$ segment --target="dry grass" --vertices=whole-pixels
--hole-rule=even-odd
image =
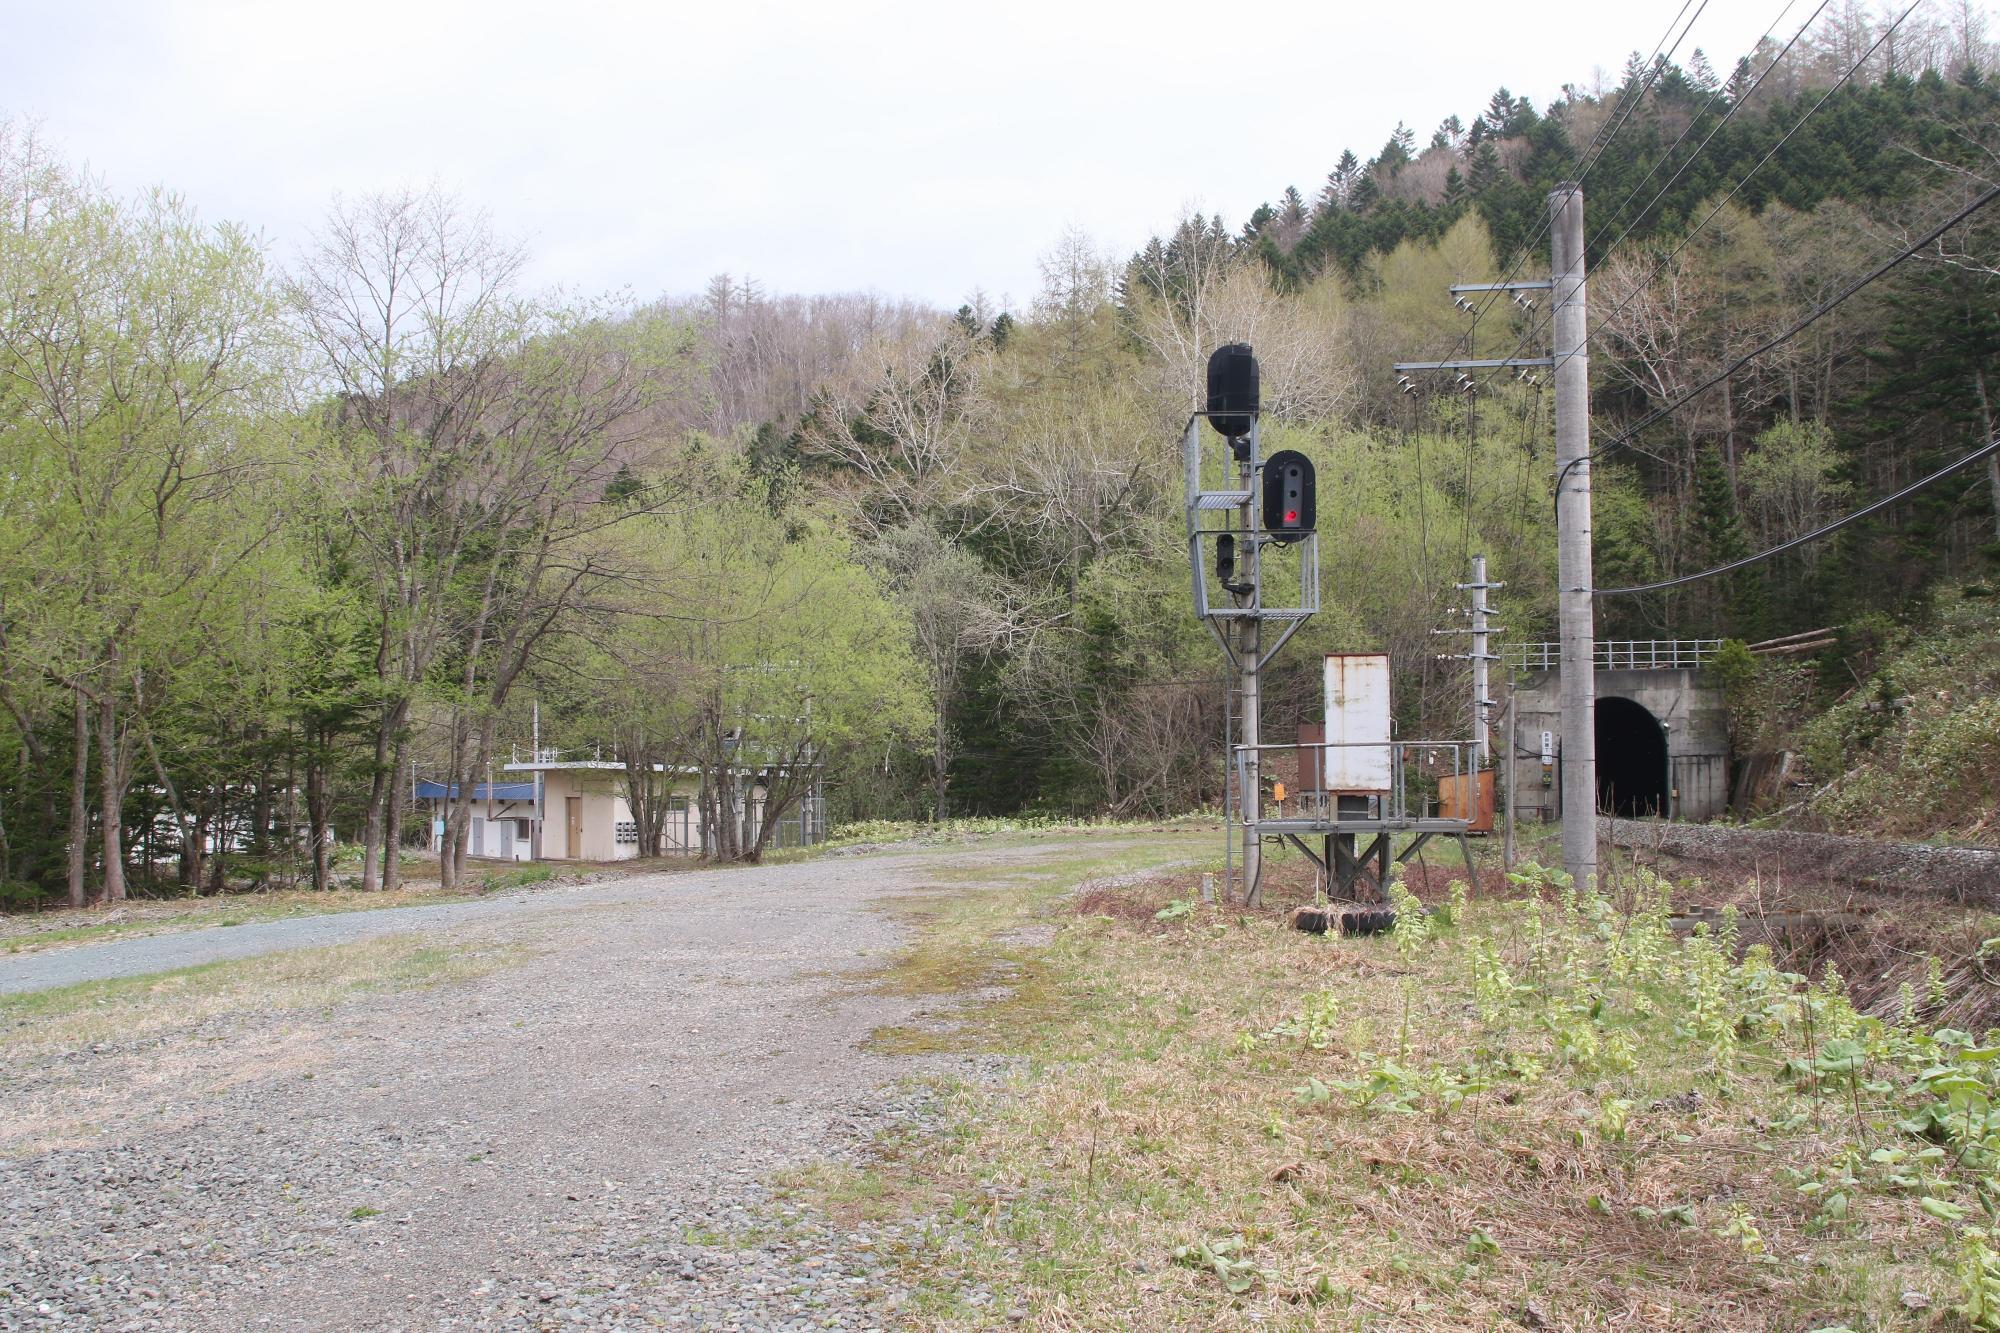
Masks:
[[[324,948],[290,950],[136,977],[106,980],[0,997],[0,1049],[11,1056],[72,1049],[103,1042],[129,1043],[152,1034],[191,1027],[223,1015],[326,1008],[347,999],[385,990],[409,989],[472,979],[518,961],[526,955],[521,945],[504,943],[442,947],[413,936],[391,936]]]
[[[405,860],[404,886],[395,891],[275,889],[202,897],[135,898],[78,909],[58,908],[34,912],[0,913],[0,953],[17,954],[98,942],[109,939],[210,927],[227,927],[277,919],[462,902],[493,893],[540,886],[551,887],[603,879],[718,868],[687,855],[605,862],[520,863],[473,860],[462,889],[446,894],[435,882],[436,860]]]
[[[1658,980],[1603,986],[1604,1009],[1559,984],[1520,994],[1483,1017],[1473,976],[1477,941],[1523,980],[1534,981],[1522,906],[1493,894],[1419,948],[1389,937],[1327,941],[1284,928],[1281,893],[1268,914],[1204,908],[1158,920],[1159,909],[1191,896],[1192,874],[1065,899],[1043,883],[985,897],[975,912],[931,902],[908,978],[914,988],[989,987],[1005,977],[969,962],[980,942],[1061,913],[1047,949],[999,951],[1027,982],[928,1040],[1026,1056],[1026,1073],[999,1094],[959,1088],[943,1132],[886,1146],[874,1170],[801,1184],[851,1220],[935,1217],[927,1239],[898,1256],[920,1291],[913,1317],[926,1328],[995,1325],[1017,1304],[1036,1328],[1813,1329],[1963,1328],[1953,1272],[1960,1232],[1920,1207],[1924,1196],[1977,1213],[1983,1186],[1962,1160],[1936,1167],[1921,1190],[1890,1186],[1867,1152],[1924,1145],[1895,1126],[1904,1075],[1869,1067],[1898,1088],[1880,1093],[1784,1073],[1783,1061],[1811,1057],[1825,1036],[1793,1025],[1744,1033],[1722,1047],[1689,1032],[1686,995]],[[1589,1059],[1567,1053],[1559,1034],[1579,1029],[1625,1055]],[[959,1304],[967,1277],[999,1294],[990,1308]],[[927,949],[948,938],[952,968],[927,963]],[[1961,1011],[1963,986],[1931,1020]],[[1844,1216],[1832,1216],[1829,1188],[1846,1195]]]
[[[525,948],[501,942],[440,949],[413,935],[224,962],[159,974],[0,998],[0,1057],[19,1079],[24,1095],[0,1101],[0,1156],[28,1156],[197,1124],[211,1098],[236,1085],[312,1076],[325,1058],[327,1028],[321,1017],[339,1005],[376,994],[470,980],[522,960]]]
[[[387,892],[284,890],[201,898],[137,899],[74,910],[66,908],[35,913],[0,915],[0,952],[19,954],[120,938],[210,927],[226,927],[286,918],[456,902],[479,896],[482,888],[476,883],[469,892],[445,894],[432,885]]]

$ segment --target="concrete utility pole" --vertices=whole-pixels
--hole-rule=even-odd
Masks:
[[[1557,488],[1555,500],[1558,546],[1562,839],[1564,865],[1580,890],[1595,879],[1597,870],[1594,645],[1587,310],[1586,306],[1583,195],[1576,184],[1563,184],[1547,197],[1551,213]]]
[[[1486,557],[1473,556],[1471,581],[1458,587],[1471,593],[1469,614],[1471,646],[1467,656],[1472,663],[1471,748],[1471,772],[1475,775],[1490,765],[1489,722],[1493,701],[1489,695],[1489,662],[1497,659],[1490,651],[1490,636],[1495,630],[1487,619],[1493,610],[1487,600],[1487,591],[1505,587],[1504,583],[1488,582]]]
[[[1511,874],[1514,868],[1516,851],[1514,809],[1517,760],[1515,694],[1511,670],[1508,675],[1503,731],[1504,746],[1501,775],[1504,786],[1503,872]]]
[[[1261,621],[1254,615],[1242,618],[1239,657],[1241,688],[1240,743],[1245,747],[1244,790],[1239,792],[1239,808],[1245,817],[1242,838],[1244,905],[1251,908],[1260,905],[1261,835],[1256,825],[1261,813],[1260,718]],[[1240,549],[1250,562],[1253,584],[1259,589],[1238,597],[1239,604],[1247,604],[1261,593],[1257,475],[1249,450],[1245,450],[1239,463],[1240,487],[1248,498],[1242,507]]]

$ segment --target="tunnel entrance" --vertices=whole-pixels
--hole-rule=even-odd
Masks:
[[[1597,806],[1600,812],[1627,818],[1670,815],[1667,740],[1664,730],[1645,707],[1627,698],[1610,697],[1597,699],[1595,728],[1596,752]]]

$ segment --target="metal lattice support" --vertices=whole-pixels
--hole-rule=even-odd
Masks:
[[[1249,433],[1227,440],[1207,433],[1208,413],[1192,414],[1183,434],[1186,530],[1195,612],[1214,636],[1237,675],[1225,740],[1231,755],[1250,754],[1248,764],[1236,763],[1234,788],[1225,780],[1224,808],[1229,890],[1237,887],[1236,848],[1240,838],[1242,862],[1241,901],[1252,906],[1258,901],[1260,856],[1260,776],[1255,756],[1261,739],[1259,674],[1296,630],[1320,608],[1317,534],[1287,533],[1282,543],[1261,525],[1257,495],[1263,463],[1260,428],[1255,412],[1247,412]]]

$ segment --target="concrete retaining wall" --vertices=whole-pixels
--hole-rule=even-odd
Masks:
[[[1670,814],[1681,820],[1704,820],[1722,814],[1729,805],[1729,778],[1727,714],[1721,691],[1706,682],[1698,671],[1686,669],[1600,670],[1595,675],[1597,697],[1627,699],[1643,707],[1665,731],[1669,764]],[[1560,735],[1559,670],[1522,675],[1515,689],[1515,785],[1517,818],[1551,820],[1558,817],[1558,781],[1544,787],[1539,738],[1543,729]]]

